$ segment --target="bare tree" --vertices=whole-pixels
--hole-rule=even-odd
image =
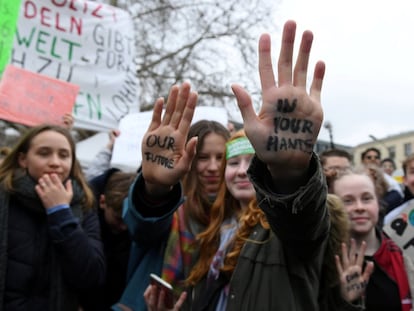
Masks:
[[[151,110],[155,99],[161,96],[166,96],[171,85],[188,80],[199,94],[199,105],[236,108],[235,100],[230,88],[231,83],[238,83],[246,86],[258,104],[259,91],[257,68],[257,50],[258,36],[261,31],[275,32],[275,23],[271,18],[277,2],[265,0],[201,0],[98,0],[128,10],[133,17],[136,42],[136,72],[139,79],[139,103],[141,111]],[[81,140],[93,134],[95,131],[76,129],[77,139]],[[24,131],[27,127],[5,121],[4,127],[12,127],[20,132]]]
[[[196,1],[192,0],[136,0],[129,2],[128,7],[134,19],[136,40],[136,65],[139,82],[139,96],[140,106],[142,111],[151,109],[155,99],[167,92],[172,84],[186,80],[190,81],[199,94],[199,105],[218,106],[225,106],[234,101],[234,97],[230,89],[230,84],[236,82],[246,86],[251,91],[260,89],[257,85],[257,52],[258,32],[261,28],[271,31],[270,27],[274,24],[271,18],[275,2],[263,0],[252,0],[248,1],[232,0],[221,1],[217,0]]]

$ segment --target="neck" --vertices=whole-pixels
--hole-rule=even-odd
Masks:
[[[380,240],[377,236],[374,227],[370,232],[364,235],[360,235],[352,234],[352,238],[354,238],[357,244],[357,249],[359,249],[361,245],[361,244],[364,240],[367,246],[366,250],[365,255],[369,256],[373,256],[380,246]]]

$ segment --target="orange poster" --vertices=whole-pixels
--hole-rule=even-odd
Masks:
[[[30,126],[38,125],[42,123],[63,124],[62,116],[66,113],[71,113],[77,96],[79,91],[79,86],[71,83],[66,82],[39,74],[10,65],[8,65],[0,82],[0,119],[6,120]]]

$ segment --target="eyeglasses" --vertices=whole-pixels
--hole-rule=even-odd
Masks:
[[[375,159],[379,159],[379,156],[371,156],[369,155],[364,157],[369,160]]]

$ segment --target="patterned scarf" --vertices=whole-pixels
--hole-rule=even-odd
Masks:
[[[184,286],[183,282],[188,276],[193,264],[194,264],[196,254],[194,246],[195,237],[186,227],[184,215],[184,209],[182,205],[173,216],[170,233],[164,256],[164,262],[162,272],[162,278],[173,285],[175,294],[178,295],[182,292]]]

